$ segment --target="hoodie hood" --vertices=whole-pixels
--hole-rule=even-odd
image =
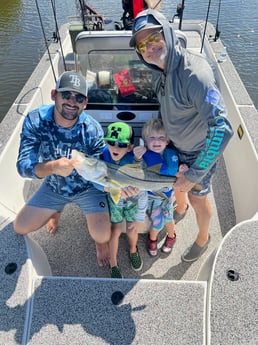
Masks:
[[[146,30],[155,28],[162,29],[167,48],[167,54],[165,67],[164,72],[166,76],[167,72],[176,68],[180,60],[181,54],[181,46],[179,40],[175,34],[173,29],[171,25],[164,15],[157,11],[152,9],[148,9],[143,11],[138,14],[134,21],[132,34],[133,34],[129,44],[131,47],[135,47],[135,39],[138,33]],[[136,51],[141,61],[150,68],[154,70],[162,71],[158,66],[145,62],[141,54],[137,51]]]

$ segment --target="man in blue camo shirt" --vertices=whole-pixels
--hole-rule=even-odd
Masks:
[[[74,72],[64,72],[57,82],[55,89],[51,91],[51,99],[55,101],[53,105],[44,105],[30,112],[25,118],[22,130],[17,166],[18,172],[22,177],[39,179],[43,179],[41,186],[18,214],[13,227],[18,234],[25,235],[39,229],[54,215],[62,210],[67,203],[74,202],[81,208],[86,218],[89,232],[96,244],[97,259],[100,266],[108,263],[109,252],[107,243],[110,237],[110,221],[105,192],[95,189],[91,182],[85,180],[75,171],[71,157],[72,148],[80,151],[89,156],[99,157],[105,144],[103,137],[103,131],[99,123],[84,111],[87,106],[87,82],[82,76]]]

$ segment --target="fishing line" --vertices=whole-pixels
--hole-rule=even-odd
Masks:
[[[45,43],[46,48],[48,53],[49,58],[52,70],[52,72],[56,83],[56,77],[52,61],[51,55],[49,49],[47,40],[43,24],[42,19],[39,8],[38,3],[38,2],[39,1],[35,0],[35,2],[37,9],[38,14],[40,22],[43,35]]]
[[[57,20],[56,13],[56,8],[54,4],[54,1],[56,0],[51,0],[51,2],[54,18],[56,30],[56,33],[57,41],[59,41],[60,48],[61,50],[61,54],[63,62],[65,72],[67,70],[66,68],[66,64],[64,56],[62,44],[59,31]]]

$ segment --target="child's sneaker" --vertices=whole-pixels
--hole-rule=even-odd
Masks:
[[[176,241],[176,235],[175,233],[173,238],[171,238],[167,235],[164,243],[161,248],[162,252],[167,253],[171,253],[173,247]]]
[[[157,244],[157,240],[152,241],[148,235],[147,248],[147,250],[150,256],[154,257],[157,256],[158,252]]]
[[[132,269],[135,269],[133,270],[138,271],[142,269],[143,263],[138,250],[138,246],[137,248],[136,246],[137,250],[135,253],[130,253],[129,256],[131,264]]]
[[[110,270],[109,268],[111,278],[123,278],[123,277],[120,270],[119,266],[112,266],[114,267],[110,267]]]

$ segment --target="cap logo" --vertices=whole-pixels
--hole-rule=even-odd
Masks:
[[[115,126],[111,128],[111,133],[110,137],[112,138],[113,136],[116,140],[118,138],[119,134],[119,132],[123,131],[121,130],[123,129],[119,127],[115,127]]]
[[[70,75],[70,80],[71,78],[70,82],[75,86],[73,87],[78,87],[76,88],[80,87],[80,78],[79,80],[78,76],[74,75]]]
[[[134,31],[136,32],[138,31],[148,23],[148,16],[142,16],[138,18],[135,23],[134,27]]]

